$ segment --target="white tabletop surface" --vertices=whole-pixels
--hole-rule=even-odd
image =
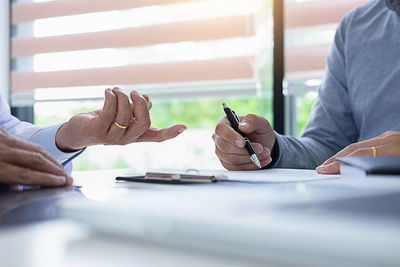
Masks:
[[[167,195],[182,190],[196,194],[197,188],[192,186],[188,187],[181,186],[116,183],[114,177],[124,171],[104,171],[100,172],[86,172],[74,173],[75,185],[80,186],[73,191],[64,189],[44,189],[19,192],[0,192],[1,213],[0,220],[0,266],[20,267],[35,266],[45,267],[70,266],[212,266],[290,266],[295,265],[295,259],[278,259],[274,257],[261,259],[236,255],[228,251],[222,252],[178,246],[141,238],[129,237],[107,233],[102,234],[81,223],[57,215],[57,203],[71,197],[85,198],[100,204],[108,205],[112,203],[122,202],[126,199],[132,200],[155,195]],[[276,201],[273,196],[280,194],[282,200],[299,201],[299,205],[311,216],[325,216],[322,212],[326,206],[321,207],[319,203],[326,203],[337,198],[338,194],[343,199],[366,195],[377,196],[383,195],[396,196],[400,193],[400,179],[394,178],[377,177],[372,179],[343,179],[308,182],[252,184],[217,184],[202,186],[198,192],[209,192],[210,199],[225,191],[236,192],[243,192],[242,199],[253,196],[255,200],[267,200]],[[376,215],[382,217],[378,224],[387,222],[393,229],[393,233],[397,235],[400,229],[399,209],[382,211]],[[343,218],[353,218],[351,205],[359,206],[349,203],[349,211],[339,205],[339,212]],[[379,207],[364,211],[362,206],[359,214],[368,220],[370,215],[380,209]],[[353,262],[353,266],[362,266],[361,262]],[[398,258],[394,257],[389,263],[396,263]],[[399,236],[393,236],[393,240],[400,240]],[[399,197],[394,197],[394,201],[398,204]],[[332,211],[337,212],[337,207],[333,206]],[[263,198],[269,194],[269,198]]]

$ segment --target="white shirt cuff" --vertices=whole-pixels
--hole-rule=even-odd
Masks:
[[[60,163],[64,165],[84,151],[84,149],[79,150],[75,152],[64,152],[58,149],[56,145],[55,139],[58,129],[64,124],[63,124],[52,125],[54,126],[44,127],[40,128],[37,132],[33,134],[29,140],[31,142],[37,144],[41,146]]]

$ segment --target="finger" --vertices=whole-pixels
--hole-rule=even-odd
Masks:
[[[152,107],[152,102],[150,100],[149,96],[146,94],[142,94],[142,95],[145,99],[147,102],[149,111]]]
[[[132,91],[130,95],[133,103],[133,108],[134,118],[132,122],[129,126],[126,133],[127,138],[131,140],[136,139],[143,134],[146,130],[150,128],[151,123],[150,114],[148,109],[147,102],[144,97],[143,97],[136,92],[137,91]]]
[[[243,148],[245,145],[245,141],[243,137],[237,132],[233,129],[229,121],[226,116],[224,116],[219,119],[215,131],[215,135],[229,143],[239,148]]]
[[[337,157],[343,157],[347,156],[357,150],[362,148],[369,149],[372,151],[372,147],[378,147],[383,145],[388,141],[384,138],[389,134],[385,133],[381,135],[380,136],[363,141],[356,143],[354,143],[348,146],[344,149],[339,152],[334,156],[330,158],[321,165],[326,165],[331,163],[334,162]]]
[[[243,118],[242,118],[240,123],[239,125],[239,129],[245,133],[249,133],[266,134],[270,132],[272,128],[268,121],[264,118],[263,117],[252,114],[248,114]]]
[[[124,126],[128,127],[132,119],[131,111],[130,107],[129,98],[118,88],[114,88],[113,91],[117,98],[117,116],[115,117],[115,121],[111,123],[107,136],[108,144],[118,144],[123,136],[125,135],[126,129],[118,127],[115,122],[119,124],[120,126]]]
[[[16,165],[30,169],[53,174],[66,177],[68,176],[65,172],[63,168],[61,168],[48,159],[40,153],[35,151],[31,151],[20,149],[13,149],[8,149],[6,157],[1,152],[0,155],[1,161],[6,162],[13,165]]]
[[[341,163],[337,161],[335,161],[328,164],[319,166],[316,169],[317,173],[322,174],[339,174],[340,172]],[[360,148],[347,155],[348,156],[371,156],[371,152],[372,153],[370,148]]]
[[[378,158],[380,156],[400,156],[400,147],[399,145],[391,144],[383,144],[385,145],[380,145],[375,147],[377,154]],[[371,155],[373,155],[372,147],[371,149],[370,147]]]
[[[54,186],[62,186],[66,185],[66,177],[48,173],[33,170],[15,165],[7,164],[2,163],[0,169],[0,183],[13,185],[17,184],[26,185]]]
[[[259,170],[259,166],[258,168],[253,162],[240,165],[237,165],[228,163],[221,161],[222,166],[228,170],[232,171],[236,171],[253,170]],[[264,160],[260,161],[262,167],[268,166],[267,165],[271,162],[267,160]]]
[[[345,157],[349,155],[358,149],[358,143],[353,143],[340,151],[336,154],[327,160],[322,164],[320,166],[328,165],[334,162],[335,162],[336,158],[339,157]]]
[[[74,181],[72,177],[68,175],[65,183],[65,186],[72,186],[73,185],[73,181]]]
[[[105,99],[104,103],[103,108],[100,113],[99,116],[100,123],[99,124],[102,129],[108,131],[113,122],[115,115],[117,112],[117,97],[109,87],[105,91]]]
[[[152,106],[152,102],[150,100],[148,95],[146,94],[141,95],[144,97],[147,103],[148,109],[149,110],[151,110]],[[135,117],[134,108],[134,107],[133,103],[130,104],[131,112],[132,116]]]
[[[223,152],[223,153],[232,154],[244,155],[248,155],[248,153],[244,148],[240,148],[236,145],[233,145],[220,137],[214,133],[213,136],[214,142],[217,148]],[[262,153],[264,149],[262,145],[258,143],[253,143],[254,142],[251,143],[254,149],[257,154]],[[266,149],[269,151],[268,147]]]
[[[148,95],[147,94],[143,94],[141,95],[145,98],[146,102],[149,102],[150,100]]]
[[[15,149],[19,149],[37,153],[41,154],[45,159],[52,163],[53,167],[58,169],[65,173],[63,168],[60,163],[59,163],[51,156],[42,147],[32,143],[27,142],[27,141],[12,137],[7,142],[8,147]]]
[[[216,147],[215,152],[218,158],[222,161],[229,164],[236,165],[240,165],[247,164],[252,162],[250,157],[248,153],[239,155],[240,154],[228,154],[223,152],[217,148]],[[269,151],[265,151],[257,155],[258,159],[261,161],[263,160],[272,161],[268,152]]]
[[[318,166],[316,169],[316,172],[319,174],[338,174],[340,173],[340,169],[341,163],[337,161],[331,163],[330,164]]]
[[[173,138],[185,131],[187,129],[186,125],[181,124],[177,124],[167,128],[159,129],[151,127],[142,135],[135,141],[139,142],[162,142]]]

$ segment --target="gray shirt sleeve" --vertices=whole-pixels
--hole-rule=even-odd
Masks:
[[[290,137],[276,134],[276,144],[278,152],[273,162],[271,167],[313,169],[322,163],[327,159],[348,145],[356,141],[358,137],[358,131],[356,127],[351,109],[351,102],[348,93],[346,70],[346,53],[345,48],[346,30],[351,19],[351,12],[341,22],[335,36],[334,42],[327,59],[327,67],[325,77],[319,89],[319,96],[310,114],[306,128],[301,138]]]

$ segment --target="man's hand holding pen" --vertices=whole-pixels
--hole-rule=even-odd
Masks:
[[[251,160],[248,152],[245,148],[245,138],[233,129],[227,117],[228,116],[222,116],[218,122],[213,137],[215,144],[215,152],[221,163],[227,170],[237,171],[242,170],[254,170],[259,169]],[[265,118],[253,114],[249,114],[243,117],[240,117],[239,130],[246,134],[250,141],[254,149],[261,164],[261,167],[264,167],[272,161],[271,152],[275,142],[275,134],[270,124]]]

